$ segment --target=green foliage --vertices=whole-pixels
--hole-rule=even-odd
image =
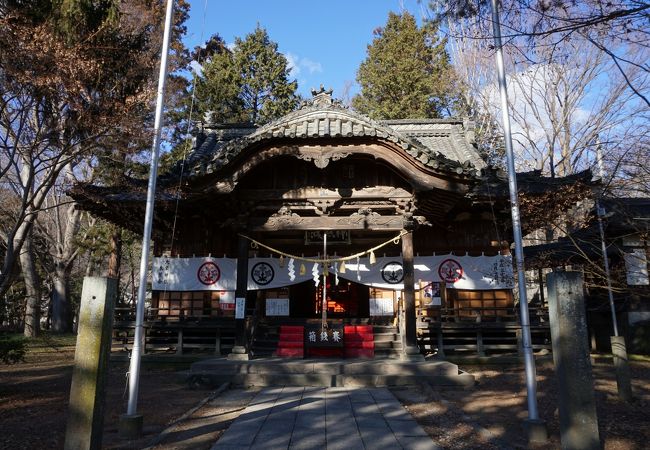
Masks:
[[[24,357],[26,352],[26,340],[20,336],[2,333],[0,333],[0,360],[6,364],[12,364],[24,361]]]
[[[353,107],[362,113],[376,119],[431,118],[438,118],[449,112],[454,106],[457,96],[455,84],[456,78],[445,49],[446,40],[438,38],[436,26],[430,22],[418,27],[414,17],[406,11],[401,15],[390,12],[386,27],[374,31],[376,36],[367,49],[367,58],[361,65],[357,73],[357,80],[361,87],[361,93],[352,100]]]
[[[105,26],[113,26],[118,24],[119,6],[117,0],[7,0],[7,10],[19,10],[35,24],[47,21],[54,25],[59,34],[66,40],[70,42],[85,35],[90,32],[94,32]]]
[[[82,36],[90,31],[96,30],[104,26],[115,26],[118,22],[118,6],[116,0],[53,0],[54,10],[58,12],[58,24],[62,32],[71,39]]]
[[[25,301],[24,301],[26,294],[24,282],[20,279],[16,280],[4,295],[0,296],[0,323],[3,323],[3,328],[10,330],[17,331],[22,328],[25,315]]]
[[[55,353],[65,351],[74,350],[76,343],[77,335],[73,333],[65,333],[61,334],[48,331],[43,331],[36,337],[25,339],[27,351],[28,354],[41,353]]]
[[[233,53],[225,47],[213,54],[203,66],[202,76],[197,80],[196,87],[197,111],[202,114],[209,113],[211,121],[225,123],[241,122],[247,120],[243,101],[240,97],[240,93],[243,82],[241,74],[235,66]]]
[[[93,223],[82,223],[75,244],[83,252],[88,254],[90,259],[89,262],[93,267],[103,266],[111,252],[111,236],[115,231],[117,226],[105,220],[99,219]],[[124,247],[138,243],[140,239],[133,233],[123,229],[121,235]]]
[[[289,80],[289,69],[287,60],[278,50],[278,44],[270,40],[267,31],[259,26],[243,39],[237,37],[232,52],[224,46],[216,46],[203,67],[203,72],[196,85],[197,111],[201,114],[210,113],[212,122],[232,123],[237,122],[265,123],[282,116],[294,110],[299,102],[296,94],[297,82]]]
[[[192,141],[189,139],[182,139],[175,145],[174,145],[170,151],[161,154],[159,162],[159,173],[166,173],[173,169],[178,161],[181,161],[188,155],[192,148]]]

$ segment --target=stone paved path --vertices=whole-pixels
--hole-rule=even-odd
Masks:
[[[316,449],[323,450],[390,449],[429,450],[438,448],[431,439],[402,406],[387,388],[342,388],[278,387],[264,389],[258,393],[248,406],[214,445],[211,450],[276,449]]]

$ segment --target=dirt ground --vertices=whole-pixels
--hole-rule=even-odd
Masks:
[[[519,367],[463,367],[477,377],[478,385],[471,390],[436,390],[425,387],[392,390],[442,449],[498,449],[526,447],[522,424],[526,414],[526,397],[523,369]],[[126,366],[122,363],[111,364],[107,398],[104,432],[104,448],[145,448],[173,421],[203,401],[203,405],[184,421],[169,429],[165,439],[160,439],[156,448],[208,448],[237,416],[252,395],[250,390],[230,389],[218,394],[205,390],[192,390],[180,382],[172,367],[143,366],[138,411],[145,416],[145,437],[135,442],[122,441],[117,432],[118,417],[126,411]],[[0,366],[0,449],[62,449],[74,350],[73,346],[57,346],[41,351],[30,350],[26,362],[10,366]],[[613,368],[608,362],[594,364],[597,406],[601,439],[606,450],[629,450],[649,448],[650,434],[650,362],[633,362],[631,366],[636,399],[633,404],[625,404],[617,399]],[[538,446],[539,450],[559,448],[559,428],[557,406],[557,392],[551,363],[538,364],[538,397],[540,416],[547,421],[550,438],[548,445]]]
[[[74,345],[51,345],[29,350],[25,362],[13,365],[0,365],[0,449],[59,449],[63,448],[74,352]],[[127,366],[123,363],[113,363],[110,368],[105,410],[103,443],[105,448],[142,448],[172,421],[194,406],[211,392],[204,390],[190,390],[174,375],[175,367],[154,367],[143,365],[141,372],[140,392],[138,411],[145,416],[143,438],[133,443],[125,442],[118,437],[118,417],[125,413],[127,400],[126,383]]]
[[[395,394],[435,441],[444,449],[492,449],[527,448],[523,422],[527,415],[524,371],[522,367],[463,367],[469,372],[474,374],[478,382],[477,386],[471,390],[393,389]],[[624,450],[647,449],[650,436],[650,362],[635,361],[631,363],[631,370],[635,400],[631,405],[618,400],[614,369],[610,362],[595,362],[593,369],[596,390],[595,394],[601,441],[605,450]],[[549,435],[549,444],[534,446],[537,450],[560,449],[560,435],[557,405],[557,389],[552,362],[537,363],[538,387],[538,406],[540,418],[546,421]]]

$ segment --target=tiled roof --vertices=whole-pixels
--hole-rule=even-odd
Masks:
[[[460,175],[476,176],[479,170],[486,166],[468,137],[473,133],[465,129],[462,121],[445,119],[441,120],[424,120],[374,121],[334,102],[327,98],[318,100],[318,94],[313,101],[294,112],[266,125],[256,128],[249,125],[219,126],[206,126],[195,150],[189,155],[186,165],[190,174],[201,175],[216,173],[228,165],[247,148],[275,140],[296,140],[332,138],[366,139],[370,138],[394,143],[420,162],[434,170],[455,172]]]
[[[470,163],[475,169],[484,169],[487,165],[472,144],[473,138],[473,130],[465,128],[462,121],[451,119],[410,120],[396,120],[380,122],[401,134],[417,141],[431,151],[439,152],[449,159],[465,164]]]

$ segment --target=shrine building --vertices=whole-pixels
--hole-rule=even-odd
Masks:
[[[394,357],[468,350],[479,354],[505,350],[516,351],[520,335],[513,293],[510,212],[505,175],[487,164],[475,145],[472,122],[454,119],[374,121],[339,104],[323,89],[299,109],[260,128],[246,124],[203,124],[196,133],[194,147],[186,160],[158,179],[153,230],[154,252],[150,302],[147,306],[147,351],[176,346],[176,352],[212,346],[217,354],[309,356],[326,354],[312,339],[316,330],[335,347],[334,338],[367,341],[351,335],[374,327],[375,342],[341,350],[340,356]],[[140,235],[145,208],[146,184],[132,180],[119,187],[79,185],[70,193],[81,207]],[[548,330],[543,306],[533,312],[533,342],[543,346]],[[131,315],[117,316],[116,330],[128,330]],[[288,334],[302,333],[293,345],[283,345],[282,326]],[[535,185],[538,176],[529,175],[521,190]],[[382,330],[395,338],[381,340]],[[533,198],[538,191],[531,187],[529,193]]]

